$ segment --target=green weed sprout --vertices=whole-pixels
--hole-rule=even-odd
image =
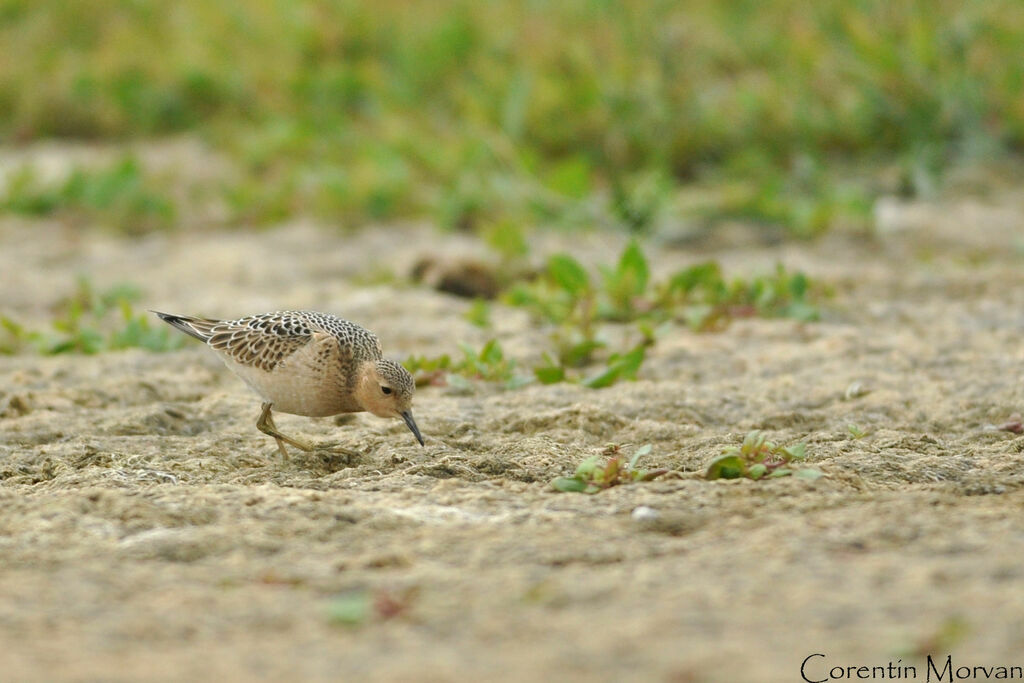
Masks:
[[[627,462],[619,453],[620,447],[616,444],[605,449],[604,454],[609,456],[602,465],[601,456],[597,455],[587,458],[578,465],[572,477],[559,477],[550,482],[555,491],[593,494],[616,485],[650,481],[668,472],[667,469],[640,470],[637,466],[640,458],[650,454],[652,447],[649,443],[637,449]]]
[[[105,351],[132,348],[141,348],[156,352],[175,350],[183,345],[184,340],[163,327],[153,327],[147,314],[134,311],[132,302],[140,297],[140,291],[132,285],[122,284],[97,293],[88,280],[81,278],[75,293],[61,304],[62,312],[52,321],[50,330],[31,330],[7,317],[0,317],[0,353],[12,354],[28,348],[46,355],[69,353],[93,354]]]
[[[41,182],[32,167],[25,167],[15,174],[4,196],[0,200],[0,211],[33,216],[59,215],[80,222],[104,223],[126,234],[138,234],[170,227],[176,217],[176,208],[172,199],[163,193],[157,180],[148,176],[136,158],[127,155],[112,165],[96,169],[76,168],[59,186]]]
[[[459,377],[505,382],[507,386],[519,386],[534,379],[545,385],[573,381],[591,388],[605,388],[623,380],[635,380],[658,330],[680,319],[699,332],[719,328],[733,318],[749,316],[786,317],[802,320],[816,320],[820,312],[812,302],[810,279],[802,273],[790,273],[780,264],[771,275],[726,280],[716,262],[701,263],[680,271],[663,283],[652,283],[650,265],[638,241],[633,239],[624,249],[614,266],[599,266],[600,277],[595,279],[579,261],[567,254],[552,254],[539,278],[529,282],[520,282],[505,293],[504,303],[529,309],[536,317],[554,325],[551,335],[554,351],[542,353],[543,361],[531,369],[532,377],[515,373],[515,362],[506,358],[496,340],[491,340],[479,351],[463,346],[463,359],[456,361],[447,356],[409,358],[407,366],[421,384],[444,383],[448,378]],[[608,349],[608,343],[600,332],[602,323],[632,324],[640,338],[617,350]],[[506,259],[521,259],[527,246],[518,234],[507,242],[491,244]],[[488,325],[490,309],[484,302],[476,302],[466,317],[479,327]],[[588,372],[580,370],[602,362],[601,369]]]
[[[802,442],[788,447],[779,446],[768,440],[762,432],[756,430],[748,433],[741,446],[725,448],[724,453],[709,464],[705,476],[708,480],[746,478],[757,480],[764,478],[776,478],[790,475],[807,479],[816,479],[824,474],[818,470],[810,468],[796,468],[794,464],[806,459],[806,446]]]
[[[504,383],[507,388],[516,388],[530,382],[532,378],[517,372],[517,364],[514,359],[506,358],[503,350],[497,339],[491,339],[478,351],[467,345],[460,345],[463,355],[462,359],[454,360],[447,354],[432,358],[425,356],[411,356],[403,364],[413,375],[418,386],[433,385],[458,384],[454,377]]]

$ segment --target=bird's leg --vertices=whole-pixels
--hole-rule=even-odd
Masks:
[[[278,431],[273,421],[271,414],[272,403],[266,402],[262,404],[262,412],[256,424],[257,428],[262,432],[276,439],[279,450],[284,458],[288,458],[287,452],[284,446],[285,442],[301,450],[308,452],[314,450],[310,445],[287,436]]]

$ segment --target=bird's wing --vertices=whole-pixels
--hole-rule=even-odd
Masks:
[[[269,372],[281,362],[309,344],[313,339],[325,333],[296,318],[278,315],[263,315],[232,321],[224,321],[211,327],[208,343],[214,349],[226,355],[239,364],[253,366]]]
[[[207,342],[210,336],[212,328],[222,323],[223,321],[212,319],[193,316],[185,316],[165,313],[158,311],[151,311],[163,320],[177,329],[191,336],[204,342]]]

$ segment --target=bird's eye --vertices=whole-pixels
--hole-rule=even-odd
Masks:
[[[381,386],[381,390],[385,395],[389,395],[392,394],[392,388],[387,386]]]

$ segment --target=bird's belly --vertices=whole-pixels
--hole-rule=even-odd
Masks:
[[[312,417],[317,417],[362,411],[353,401],[347,398],[344,389],[329,377],[319,373],[314,374],[303,372],[299,369],[280,366],[269,372],[226,359],[227,366],[266,401],[272,403],[273,411]]]

